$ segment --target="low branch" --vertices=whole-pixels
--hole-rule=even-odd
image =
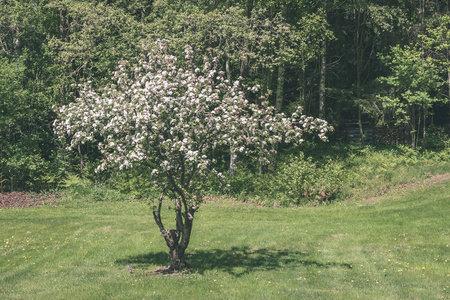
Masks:
[[[167,245],[170,247],[171,245],[171,240],[169,236],[168,235],[167,231],[166,231],[161,219],[161,215],[162,201],[165,194],[165,188],[162,192],[158,201],[158,209],[155,211],[153,211],[153,214],[155,221],[159,228],[161,233],[165,240]]]

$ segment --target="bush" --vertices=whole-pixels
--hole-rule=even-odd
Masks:
[[[322,202],[337,199],[342,189],[343,177],[343,169],[341,164],[330,160],[322,165],[314,163],[311,158],[305,158],[303,152],[298,156],[290,156],[286,162],[280,164],[278,171],[274,174],[278,193],[284,193],[292,200],[294,204],[298,204],[305,200],[308,202]]]
[[[438,127],[432,125],[427,128],[427,131],[428,129],[426,143],[427,149],[432,149],[436,150],[449,149],[450,147],[450,137],[449,133],[444,130],[444,128]]]
[[[128,198],[133,199],[157,199],[159,196],[160,190],[156,189],[152,179],[151,178],[151,169],[144,167],[136,167],[132,169],[126,169],[111,175],[110,179],[108,181],[109,185],[112,186],[123,195],[127,195]]]
[[[112,188],[106,184],[102,183],[97,183],[95,184],[86,178],[82,178],[77,175],[69,174],[63,182],[62,186],[65,190],[65,198],[72,201],[77,202],[83,202],[118,201],[122,200],[127,199],[129,195],[122,194],[119,190]]]
[[[19,154],[0,159],[0,192],[7,191],[30,191],[37,192],[55,187],[59,182],[59,171],[55,164],[43,159],[39,154],[25,155],[19,153]]]
[[[306,158],[302,152],[298,156],[291,155],[286,159],[278,164],[277,171],[273,173],[260,174],[256,174],[247,168],[240,167],[231,181],[230,194],[242,201],[249,201],[271,206],[274,205],[288,206],[309,203],[321,203],[339,198],[340,193],[342,189],[343,177],[343,173],[342,164],[337,162],[329,161],[323,164],[314,163],[311,158]]]

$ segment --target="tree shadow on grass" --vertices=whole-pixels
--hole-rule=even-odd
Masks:
[[[272,249],[262,249],[252,250],[247,247],[234,247],[224,250],[220,249],[202,250],[195,250],[186,254],[186,260],[189,265],[189,271],[201,274],[211,270],[218,270],[237,277],[247,274],[257,270],[274,270],[284,268],[294,268],[300,266],[312,266],[320,268],[339,267],[351,269],[350,264],[340,263],[322,263],[312,260],[306,258],[306,254],[296,251],[292,251]],[[140,269],[147,269],[153,265],[167,265],[171,262],[166,252],[158,252],[128,257],[123,259],[117,260],[117,264],[127,265],[131,265],[135,268]]]

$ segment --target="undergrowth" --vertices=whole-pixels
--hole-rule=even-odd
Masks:
[[[302,151],[292,152],[280,158],[276,172],[261,174],[250,171],[249,167],[241,167],[231,181],[230,194],[239,200],[255,202],[269,206],[316,205],[352,198],[363,199],[383,194],[394,187],[423,180],[433,175],[450,172],[450,147],[436,151],[416,151],[401,145],[378,146],[354,144],[337,144],[324,146],[319,144],[310,144],[302,147]]]
[[[243,202],[249,202],[267,206],[279,206],[318,205],[351,198],[362,199],[380,195],[395,187],[423,180],[433,175],[450,172],[450,147],[432,151],[416,151],[401,145],[378,146],[354,144],[319,144],[304,144],[301,149],[294,149],[278,158],[276,171],[272,172],[266,171],[261,173],[255,166],[259,161],[240,161],[233,177],[229,179],[229,185],[226,190],[213,178],[205,180],[203,184],[203,195],[216,196],[225,194]],[[73,175],[68,176],[63,185],[67,197],[72,201],[115,201],[135,199],[155,199],[159,192],[153,187],[148,170],[140,169],[119,173],[102,182],[94,183],[88,179]]]

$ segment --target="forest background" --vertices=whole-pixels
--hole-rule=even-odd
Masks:
[[[121,0],[101,1],[49,0],[44,1],[2,0],[0,4],[0,192],[17,191],[46,191],[63,186],[71,187],[85,185],[89,182],[111,186],[136,198],[147,197],[155,191],[147,180],[149,170],[139,169],[118,173],[112,170],[98,174],[93,171],[102,157],[94,143],[87,143],[74,151],[65,150],[66,145],[57,139],[53,130],[53,121],[57,118],[54,108],[74,101],[79,94],[78,84],[88,81],[95,87],[102,87],[110,81],[119,61],[134,65],[145,52],[145,46],[157,39],[168,39],[173,54],[181,56],[187,43],[204,56],[217,56],[228,80],[241,78],[244,86],[258,85],[278,111],[289,113],[303,105],[305,114],[323,118],[336,128],[328,144],[312,139],[301,146],[280,146],[278,156],[269,167],[262,168],[257,158],[241,161],[226,149],[217,157],[217,169],[227,174],[234,173],[228,190],[224,190],[211,178],[209,192],[239,196],[258,193],[263,196],[286,197],[286,203],[298,202],[302,199],[331,200],[342,192],[342,180],[351,181],[351,177],[342,174],[350,162],[356,165],[355,149],[348,145],[349,141],[379,145],[395,144],[403,158],[393,159],[394,152],[379,158],[378,166],[389,163],[394,167],[421,162],[415,153],[420,150],[447,151],[439,159],[448,161],[450,110],[450,30],[449,1],[426,0],[368,1],[363,0],[205,1],[158,0],[152,1]],[[338,160],[329,161],[329,151],[339,152]],[[357,149],[359,154],[373,151]],[[392,180],[393,173],[382,175]],[[106,195],[92,195],[100,199]]]

